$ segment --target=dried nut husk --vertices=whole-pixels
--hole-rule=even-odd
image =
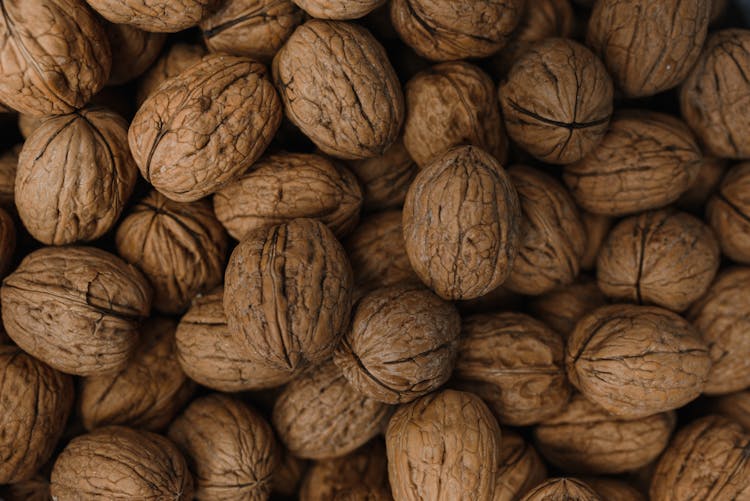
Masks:
[[[154,287],[154,309],[164,313],[178,313],[185,310],[194,296],[200,292],[210,290],[221,283],[227,251],[227,237],[221,225],[215,217],[209,201],[205,200],[189,203],[174,202],[156,191],[152,191],[132,208],[119,225],[115,237],[118,254],[142,270]]]
[[[699,219],[686,213],[667,209],[642,213],[622,220],[612,229],[600,251],[597,264],[597,278],[598,286],[604,294],[615,300],[657,305],[678,312],[682,311],[706,292],[718,270],[721,258],[718,242],[710,228]]]
[[[609,233],[610,229],[614,222],[614,218],[604,215],[594,214],[584,211],[580,211],[580,217],[585,229],[586,237],[586,246],[580,262],[581,269],[586,270],[594,270],[602,244]]]
[[[168,198],[180,202],[194,201],[213,193],[248,169],[263,153],[279,126],[282,114],[281,103],[263,65],[247,58],[215,54],[207,56],[181,73],[163,82],[143,103],[134,117],[129,130],[129,142],[135,160],[144,178]]]
[[[272,478],[272,493],[290,497],[296,496],[300,488],[301,483],[305,475],[308,468],[308,461],[297,457],[280,447],[281,455],[277,468],[273,471]]]
[[[196,44],[176,43],[167,49],[162,55],[138,81],[138,87],[136,93],[136,101],[139,108],[150,94],[151,95],[161,83],[178,75],[193,65],[199,62],[206,53],[206,49],[202,45]]]
[[[403,133],[404,144],[410,155],[420,167],[424,167],[449,148],[465,144],[472,144],[485,150],[502,162],[507,155],[507,141],[500,112],[494,83],[486,73],[476,66],[462,61],[439,64],[417,74],[406,83],[405,92],[407,113]]]
[[[18,161],[18,157],[23,146],[19,144],[12,147],[0,155],[0,206],[10,211],[15,211],[14,188]]]
[[[107,85],[120,85],[133,80],[145,72],[158,57],[166,40],[166,35],[147,32],[126,24],[105,23],[105,27],[112,52],[112,66]]]
[[[155,317],[146,321],[140,330],[140,343],[128,364],[122,371],[112,374],[92,376],[81,379],[78,398],[80,414],[84,427],[88,430],[108,425],[123,425],[151,431],[158,431],[166,427],[192,396],[194,385],[183,372],[177,360],[174,345],[175,321],[164,317]]]
[[[706,216],[708,221],[718,238],[723,253],[732,260],[745,264],[750,264],[750,163],[742,163],[730,169],[715,194],[708,202]]]
[[[154,433],[111,425],[74,438],[58,456],[52,469],[50,490],[53,499],[60,501],[87,501],[105,498],[112,499],[168,499],[177,501],[193,499],[193,482],[184,457],[170,440]]]
[[[715,157],[704,157],[697,177],[689,189],[683,193],[676,203],[678,207],[684,210],[699,214],[702,214],[707,203],[711,197],[718,189],[727,170],[727,160]]]
[[[462,332],[454,376],[459,387],[479,395],[489,406],[501,424],[520,426],[530,425],[553,417],[563,409],[568,401],[571,391],[565,375],[564,358],[564,342],[561,336],[537,320],[520,313],[504,312],[498,313],[473,315],[463,319]]]
[[[702,161],[702,154],[689,129],[679,119],[660,113],[641,110],[627,110],[615,114],[603,139],[588,155],[579,162],[566,166],[563,173],[563,178],[579,206],[584,210],[597,214],[620,216],[665,206],[677,200],[692,184],[698,175]]]
[[[557,501],[561,500],[572,501],[605,501],[605,498],[600,497],[589,485],[582,481],[574,478],[551,478],[536,487],[520,500],[523,501]]]
[[[529,304],[530,310],[534,316],[552,328],[565,338],[573,331],[577,323],[584,315],[597,308],[605,305],[607,301],[595,282],[591,280],[582,280],[567,286],[561,287],[533,299]]]
[[[603,477],[586,477],[582,479],[599,494],[603,500],[610,501],[647,501],[641,492],[627,482],[618,479]]]
[[[13,1],[3,2],[3,15],[0,23],[0,100],[17,111],[34,116],[68,113],[84,106],[105,84],[109,76],[112,59],[109,45],[104,28],[91,10],[80,0],[39,0],[33,1]]]
[[[386,444],[390,485],[395,499],[407,501],[436,501],[461,500],[490,501],[494,495],[495,479],[502,442],[500,428],[486,405],[474,394],[451,390],[445,390],[427,395],[407,405],[399,407],[389,422],[386,432]]]
[[[184,453],[194,478],[195,500],[266,500],[270,494],[273,473],[279,462],[279,448],[270,425],[260,414],[236,398],[218,393],[195,399],[169,427],[168,436]]]
[[[390,407],[365,396],[351,386],[336,365],[329,361],[303,373],[286,386],[276,401],[273,411],[272,422],[280,439],[291,453],[299,457],[313,459],[324,459],[344,456],[369,441],[379,433],[390,415]]]
[[[0,405],[5,410],[0,415],[0,448],[2,459],[0,463],[0,484],[15,483],[31,479],[39,468],[51,458],[54,449],[64,430],[74,399],[74,391],[72,378],[55,370],[22,351],[18,347],[7,345],[0,345],[0,388],[4,389],[0,397]]]
[[[312,17],[322,19],[344,20],[357,19],[363,17],[377,8],[385,4],[386,0],[294,0],[294,2]]]
[[[171,33],[180,31],[195,26],[221,3],[219,0],[86,0],[101,16],[113,23],[130,25],[145,31]]]
[[[146,280],[140,272],[117,257],[102,250],[90,247],[49,247],[37,250],[27,255],[14,272],[4,279],[1,291],[3,324],[8,334],[19,347],[36,358],[63,372],[84,376],[120,371],[125,367],[138,342],[138,326],[149,314],[151,302],[151,290]]]
[[[723,395],[715,400],[712,404],[712,411],[722,415],[738,423],[744,427],[746,431],[750,432],[750,390],[746,390],[739,392]]]
[[[542,460],[532,445],[528,443],[519,435],[512,431],[502,430],[502,444],[499,454],[499,465],[496,473],[495,490],[491,501],[515,501],[525,494],[532,488],[541,483],[547,478],[547,470]]]
[[[420,279],[444,299],[471,299],[484,295],[500,286],[510,273],[520,242],[521,211],[517,193],[508,175],[495,158],[475,146],[461,146],[447,151],[419,173],[408,191],[403,211],[403,226],[406,249],[413,268]]]
[[[5,209],[0,208],[0,277],[5,276],[12,262],[16,248],[17,239],[15,225],[12,218]]]
[[[617,417],[634,419],[678,408],[699,396],[707,380],[711,364],[709,350],[693,326],[673,312],[657,307],[619,304],[598,308],[581,319],[567,341],[566,361],[569,380],[588,399]]]
[[[711,415],[693,421],[678,432],[659,461],[649,491],[650,499],[654,501],[675,501],[689,499],[699,499],[709,501],[736,499],[746,499],[750,494],[750,464],[747,459],[750,446],[750,436],[740,425],[720,416]]]
[[[296,153],[280,153],[267,156],[254,164],[252,170],[226,186],[215,194],[213,200],[216,215],[232,237],[241,240],[250,233],[258,229],[288,222],[296,218],[311,218],[318,219],[329,227],[337,237],[344,236],[357,226],[363,198],[361,189],[355,176],[342,165],[319,155]]]
[[[32,236],[46,245],[61,245],[98,239],[112,228],[123,210],[135,186],[137,178],[137,168],[130,154],[127,139],[127,122],[116,113],[100,108],[88,108],[74,113],[47,118],[27,139],[19,156],[15,187],[15,202],[22,222]]]
[[[365,28],[343,22],[312,20],[298,27],[273,60],[273,75],[285,106],[286,116],[325,153],[343,159],[362,159],[383,155],[399,136],[404,114],[404,103],[400,84],[383,47]]]
[[[604,66],[591,51],[579,43],[561,38],[551,38],[536,43],[523,53],[510,69],[506,79],[499,88],[499,98],[508,134],[513,141],[534,157],[547,163],[566,164],[578,161],[595,148],[605,135],[613,110],[613,84]]]

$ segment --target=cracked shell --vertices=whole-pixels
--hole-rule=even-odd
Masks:
[[[732,260],[745,264],[750,264],[750,163],[742,163],[731,168],[720,184],[719,188],[707,204],[706,218],[718,237],[723,253]]]
[[[132,26],[121,24],[106,23],[105,27],[112,52],[112,67],[107,85],[120,85],[135,79],[146,71],[159,56],[166,40],[166,35],[162,34],[146,32]]]
[[[294,0],[294,2],[312,17],[321,19],[344,20],[357,19],[366,15],[386,3],[386,0]]]
[[[532,488],[541,483],[547,478],[547,470],[542,460],[532,445],[528,443],[515,432],[507,430],[502,430],[502,446],[499,453],[499,464],[496,476],[494,496],[491,501],[515,501],[525,494]]]
[[[580,501],[605,501],[589,485],[582,481],[574,478],[551,478],[536,487],[520,500],[523,501],[557,501],[561,500]]]
[[[130,25],[145,31],[171,33],[179,31],[195,26],[208,15],[220,4],[220,0],[86,0],[101,16],[113,23]]]
[[[531,313],[538,319],[551,327],[565,338],[573,331],[577,323],[584,315],[597,308],[606,304],[606,300],[594,280],[584,279],[573,284],[556,289],[533,299],[529,304]]]
[[[206,53],[206,49],[201,45],[196,44],[176,43],[167,49],[162,55],[138,81],[138,88],[136,94],[136,101],[139,108],[149,95],[153,93],[161,83],[178,75],[193,65],[199,62]]]

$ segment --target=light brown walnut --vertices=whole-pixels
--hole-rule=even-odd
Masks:
[[[345,20],[357,19],[364,16],[386,3],[386,0],[294,0],[294,2],[312,17],[322,19]]]
[[[195,26],[221,4],[220,0],[86,0],[101,16],[113,23],[131,25],[144,31],[174,33]]]
[[[193,65],[199,62],[206,53],[206,49],[201,45],[196,44],[176,43],[167,49],[155,63],[143,75],[138,81],[138,87],[136,93],[136,101],[138,106],[142,105],[148,96],[152,94],[161,83],[178,75]]]
[[[724,177],[718,189],[708,202],[706,210],[706,218],[717,236],[723,253],[732,260],[744,264],[750,264],[750,163],[741,163],[731,168]]]
[[[126,24],[105,23],[105,27],[112,52],[112,68],[109,76],[108,85],[120,85],[135,79],[146,71],[159,56],[166,40],[166,35],[147,32]]]
[[[573,331],[577,323],[584,315],[597,308],[606,304],[605,297],[598,287],[595,281],[588,279],[584,279],[570,285],[558,288],[535,298],[529,304],[532,314],[552,328],[565,338]]]
[[[542,460],[533,446],[528,443],[515,432],[507,430],[502,430],[502,442],[499,455],[499,466],[496,474],[495,489],[492,501],[516,501],[534,487],[544,481],[547,477],[547,470]]]
[[[520,500],[523,501],[557,501],[561,500],[570,501],[608,501],[598,495],[589,485],[582,481],[574,478],[551,478],[536,487]]]

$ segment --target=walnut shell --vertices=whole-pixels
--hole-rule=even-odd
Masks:
[[[159,191],[171,199],[180,202],[195,201],[216,191],[246,170],[259,158],[269,144],[281,121],[281,104],[263,65],[247,58],[219,55],[209,55],[183,72],[163,82],[144,102],[134,117],[129,130],[130,148],[143,176]]]
[[[499,108],[495,86],[490,77],[479,68],[469,63],[459,61],[439,64],[417,74],[406,85],[405,92],[407,113],[404,129],[404,144],[410,155],[420,167],[425,167],[449,148],[465,144],[472,144],[485,150],[502,162],[507,155],[507,141]]]
[[[536,318],[541,320],[565,338],[573,331],[577,323],[584,315],[597,308],[606,304],[606,300],[595,281],[589,280],[582,280],[567,286],[561,287],[533,299],[529,305],[531,311]]]
[[[89,108],[71,114],[52,117],[45,120],[26,141],[19,157],[15,188],[15,201],[22,222],[32,236],[46,245],[60,245],[94,240],[102,236],[114,226],[135,186],[138,171],[129,152],[127,140],[127,122],[114,112],[99,108]]]
[[[646,498],[636,488],[621,480],[604,477],[585,477],[583,480],[599,494],[604,500],[611,501],[646,501]]]
[[[220,4],[220,0],[86,0],[101,16],[113,23],[130,25],[145,31],[173,33],[195,26],[208,15]]]
[[[727,164],[726,160],[713,157],[704,157],[698,174],[695,180],[688,190],[683,193],[675,204],[682,209],[696,213],[703,213],[705,206],[710,198],[717,190],[727,170]]]
[[[747,459],[747,452],[750,448],[750,436],[737,424],[719,416],[708,416],[692,422],[679,431],[659,461],[649,491],[650,499],[654,501],[675,501],[689,499],[711,500],[746,499],[750,494],[750,464]]]
[[[520,435],[512,431],[502,430],[502,446],[499,453],[499,466],[496,474],[495,489],[492,501],[516,501],[532,488],[544,481],[547,477],[547,470],[542,460],[532,445],[523,440]]]
[[[323,19],[344,20],[357,19],[363,17],[377,8],[385,4],[386,0],[292,0],[311,16],[315,18]]]
[[[206,49],[201,45],[194,44],[176,43],[163,53],[162,55],[138,81],[138,88],[136,94],[136,101],[139,107],[141,106],[148,96],[152,94],[161,83],[178,75],[193,65],[199,62],[206,53]]]
[[[570,501],[604,501],[589,485],[582,481],[574,478],[551,478],[536,487],[520,500],[523,501],[557,501],[561,500]]]
[[[0,463],[0,483],[15,483],[32,478],[38,469],[51,458],[54,449],[64,430],[74,399],[73,379],[55,370],[25,353],[15,346],[0,345],[0,387],[4,390],[0,395],[0,407],[5,410],[0,415],[0,448],[2,459]]]
[[[80,0],[38,0],[33,2],[23,1],[3,2],[3,18],[0,24],[0,100],[21,113],[37,116],[68,113],[82,107],[104,86],[110,73],[111,57],[110,48],[105,31],[93,12]]]
[[[536,43],[520,56],[499,88],[499,94],[507,131],[512,140],[534,157],[547,163],[566,164],[578,161],[595,148],[605,135],[613,110],[613,84],[604,66],[591,51],[582,45],[567,39],[553,38]]]
[[[174,444],[164,437],[153,433],[117,426],[109,426],[74,438],[59,455],[52,470],[50,487],[52,498],[59,501],[85,501],[105,498],[114,499],[168,499],[177,501],[192,499],[193,483],[185,459]]]
[[[278,446],[271,427],[262,416],[239,400],[226,395],[213,394],[194,400],[187,408],[170,426],[168,436],[184,453],[194,477],[195,498],[209,500],[267,500],[271,490],[272,475],[278,464],[279,458]]]
[[[15,179],[17,170],[18,158],[22,148],[22,144],[17,144],[0,155],[0,206],[11,211],[15,211],[14,191]]]
[[[597,264],[597,279],[599,287],[604,294],[616,300],[657,305],[677,312],[682,311],[705,293],[715,276],[720,264],[719,245],[710,228],[698,219],[686,213],[668,210],[646,212],[624,219],[613,228],[601,249]]]
[[[444,299],[469,299],[481,296],[495,289],[503,283],[509,274],[518,250],[520,235],[520,206],[516,190],[501,165],[490,155],[477,147],[462,146],[447,151],[419,173],[408,191],[403,212],[403,225],[406,248],[411,264],[419,278]]]
[[[681,407],[700,395],[709,373],[711,362],[708,349],[693,326],[676,314],[658,307],[626,305],[602,306],[582,318],[569,338],[566,349],[567,372],[571,383],[579,389],[585,397],[617,417],[634,419]]]
[[[158,57],[166,40],[166,35],[147,32],[126,24],[120,24],[106,23],[105,26],[112,53],[112,67],[108,81],[108,85],[120,85],[136,78],[145,72]]]
[[[610,229],[614,222],[614,218],[605,215],[595,214],[584,211],[580,211],[580,217],[585,229],[586,237],[586,244],[584,252],[580,262],[582,270],[594,270],[601,247]]]
[[[292,454],[303,458],[322,459],[338,457],[353,451],[377,435],[390,415],[390,407],[365,396],[351,386],[338,368],[329,361],[302,374],[285,387],[274,405],[272,421],[279,437]]]
[[[459,387],[475,393],[484,399],[502,424],[525,426],[551,418],[561,411],[567,404],[571,391],[565,375],[564,358],[564,343],[561,337],[539,321],[520,313],[505,312],[500,313],[472,315],[463,319],[459,353],[454,376]]]
[[[141,329],[141,343],[125,368],[118,373],[93,376],[82,379],[79,389],[80,414],[85,428],[89,430],[108,425],[125,425],[144,430],[157,431],[167,426],[192,395],[194,386],[179,366],[174,347],[174,335],[177,324],[174,320],[156,317],[148,320]]]
[[[3,325],[14,342],[25,351],[62,372],[84,376],[118,371],[125,367],[138,342],[138,324],[150,314],[151,290],[145,278],[134,268],[115,256],[99,249],[88,247],[50,248],[37,250],[27,255],[16,270],[4,279],[1,291]]]
[[[17,239],[15,225],[12,218],[5,209],[0,208],[0,277],[5,276],[12,262],[16,248]]]
[[[721,396],[714,401],[712,407],[712,411],[722,415],[738,423],[744,427],[746,431],[750,432],[750,389]]]
[[[614,115],[606,136],[591,153],[579,162],[566,166],[563,173],[563,178],[579,206],[592,213],[619,216],[665,206],[675,201],[692,185],[700,170],[702,154],[688,128],[680,121],[670,116],[656,112],[627,110]]]
[[[750,264],[750,163],[742,163],[731,168],[722,181],[717,191],[708,203],[706,214],[708,222],[716,233],[723,253],[732,260],[745,264]]]

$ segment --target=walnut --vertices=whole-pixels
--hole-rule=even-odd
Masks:
[[[174,334],[177,323],[170,319],[157,317],[147,321],[141,329],[141,342],[127,366],[121,372],[83,378],[79,390],[80,413],[84,426],[88,430],[108,425],[125,425],[145,430],[156,431],[166,427],[192,395],[194,386],[181,369],[176,356],[174,346]]]
[[[459,61],[439,64],[417,74],[407,83],[405,92],[407,113],[404,129],[404,144],[410,155],[420,167],[425,167],[449,148],[464,144],[472,144],[485,150],[502,162],[506,158],[508,147],[494,84],[489,76],[479,68],[469,63]]]
[[[105,26],[112,53],[112,67],[108,81],[108,85],[119,85],[131,81],[145,72],[158,57],[166,40],[166,35],[147,32],[126,24],[120,24],[106,23]]]
[[[571,383],[579,389],[585,397],[617,417],[634,419],[678,408],[693,400],[700,394],[707,379],[711,364],[708,348],[693,327],[681,317],[667,310],[653,306],[613,305],[598,308],[581,319],[568,340],[566,351],[567,372]]]
[[[707,33],[711,2],[703,0],[669,0],[658,2],[647,0],[603,0],[595,2],[588,25],[587,43],[601,58],[618,86],[627,97],[640,97],[653,95],[676,86],[685,79],[698,58]]]
[[[361,18],[384,4],[387,0],[293,0],[295,4],[302,8],[311,16],[315,18],[339,20],[345,20]]]
[[[682,311],[705,293],[715,276],[720,264],[720,253],[719,246],[710,228],[697,218],[686,213],[668,210],[646,212],[624,219],[612,229],[599,254],[597,266],[597,277],[599,288],[608,296],[616,300],[653,304],[675,311]]]
[[[722,181],[717,191],[708,202],[706,214],[709,223],[716,234],[724,254],[732,260],[745,264],[750,264],[750,163],[742,163],[731,168]]]
[[[451,303],[444,301],[419,284],[403,284],[375,290],[359,300],[353,310],[351,324],[334,354],[334,361],[352,386],[370,398],[389,404],[407,403],[441,386],[449,379],[456,360],[461,323],[457,310]]]
[[[268,227],[303,217],[315,218],[326,224],[338,237],[347,234],[357,225],[362,202],[362,192],[356,177],[346,168],[319,155],[294,153],[281,153],[268,156],[255,163],[252,170],[226,186],[216,193],[213,200],[216,215],[232,237],[240,240],[253,231],[263,227]]]
[[[271,427],[262,416],[239,400],[226,395],[214,394],[194,400],[187,408],[170,426],[168,436],[184,452],[194,477],[195,495],[196,499],[217,500],[266,500],[270,494],[272,475],[277,466],[279,458],[278,446]]]
[[[747,117],[750,110],[747,103],[750,96],[750,85],[747,81],[745,68],[750,64],[750,31],[739,29],[728,29],[715,32],[709,36],[702,53],[681,87],[679,96],[682,116],[699,137],[701,141],[710,154],[724,158],[744,159],[750,157],[750,147],[745,139],[747,135],[748,127]]]
[[[703,213],[705,206],[710,198],[718,188],[727,169],[727,164],[726,160],[713,157],[704,157],[699,171],[695,180],[688,190],[683,193],[675,204],[682,209],[696,213]]]
[[[587,211],[598,214],[620,216],[665,206],[675,201],[692,185],[700,170],[702,154],[691,133],[683,123],[673,117],[656,112],[628,110],[614,115],[605,138],[581,161],[564,167],[563,177],[578,205]]]
[[[111,55],[108,41],[102,25],[84,3],[78,0],[39,0],[32,1],[3,2],[3,14],[0,26],[0,100],[21,113],[37,116],[53,114],[69,113],[83,106],[104,86],[110,73]]]
[[[151,302],[151,290],[145,278],[134,268],[115,256],[99,249],[88,247],[64,247],[35,250],[25,257],[17,269],[4,280],[0,294],[2,298],[2,318],[5,329],[14,342],[25,351],[62,372],[84,376],[113,372],[124,369],[138,341],[137,329],[140,321],[148,316]]]
[[[0,415],[0,484],[13,483],[31,479],[39,468],[51,458],[54,449],[63,432],[74,398],[73,379],[69,376],[62,374],[13,346],[0,344],[0,387],[4,389],[0,397],[0,405],[5,410]]]
[[[583,270],[592,270],[595,268],[598,255],[605,239],[608,234],[611,227],[614,222],[614,218],[604,215],[594,214],[584,211],[580,211],[580,217],[585,229],[586,237],[586,244],[584,252],[580,262],[580,265]]]
[[[679,431],[659,461],[650,488],[650,499],[654,501],[673,501],[689,499],[719,500],[724,499],[744,499],[750,496],[750,464],[747,460],[747,452],[750,448],[750,436],[737,424],[719,416],[708,416],[692,422]]]
[[[0,206],[11,211],[15,211],[14,190],[16,173],[17,171],[18,157],[23,146],[19,144],[12,147],[0,155]]]
[[[446,61],[460,59],[489,57],[504,47],[523,14],[525,0],[393,0],[390,7],[393,26],[405,43],[410,46],[421,56],[434,61]]]
[[[209,55],[183,72],[162,83],[146,100],[135,115],[129,130],[130,148],[143,176],[159,191],[171,199],[180,202],[194,201],[214,192],[246,170],[259,158],[270,142],[281,121],[281,104],[263,65],[246,58],[220,55]]]
[[[544,463],[532,445],[523,440],[520,435],[512,431],[502,430],[502,444],[499,455],[499,464],[496,475],[494,496],[491,501],[514,501],[518,499],[532,488],[541,483],[547,478],[547,471]]]
[[[288,497],[295,497],[299,489],[304,476],[308,468],[308,461],[297,457],[291,454],[283,448],[279,448],[281,451],[281,458],[272,478],[272,493]]]
[[[750,433],[750,389],[721,396],[714,401],[712,407],[713,412],[720,414],[740,424]]]
[[[634,487],[624,481],[605,477],[585,477],[583,480],[599,494],[604,500],[611,501],[646,501],[646,498]]]
[[[572,501],[605,501],[589,485],[580,480],[573,478],[551,478],[536,487],[520,500],[523,501],[557,501],[561,500]]]
[[[524,166],[513,166],[508,171],[510,178],[518,193],[522,215],[521,220],[521,238],[518,254],[507,280],[503,286],[513,292],[530,295],[540,295],[559,286],[571,284],[577,276],[580,268],[580,261],[585,248],[586,236],[577,208],[564,186],[552,177],[538,170]]]
[[[594,280],[584,279],[570,285],[561,287],[533,299],[529,305],[534,316],[551,327],[565,338],[573,331],[577,323],[584,315],[597,308],[606,304],[606,300]]]
[[[291,378],[308,366],[319,363],[329,358],[348,323],[352,297],[353,279],[351,268],[343,248],[328,228],[318,221],[309,219],[295,219],[290,222],[254,231],[234,249],[225,273],[224,307],[230,332],[240,341],[247,358],[261,367],[284,372]]]
[[[86,0],[101,16],[113,23],[130,25],[145,31],[171,33],[179,31],[195,26],[221,3],[221,0]]]
[[[162,55],[138,81],[138,88],[136,94],[136,100],[139,108],[150,94],[151,95],[160,84],[178,75],[190,67],[199,62],[206,53],[206,49],[201,45],[193,45],[182,43],[176,43],[163,53]]]
[[[18,114],[18,127],[21,134],[24,139],[27,139],[41,124],[45,119],[50,117],[48,116],[41,117],[25,114]]]
[[[32,236],[47,245],[60,245],[97,239],[111,229],[120,215],[135,186],[138,171],[128,150],[126,121],[115,113],[101,108],[89,108],[70,114],[47,118],[27,139],[19,156],[15,187],[15,201],[22,222]]]
[[[5,276],[12,263],[16,247],[16,232],[15,225],[12,218],[5,209],[0,208],[0,277]]]
[[[477,147],[465,146],[450,149],[420,172],[408,191],[403,213],[404,235],[407,253],[416,275],[444,299],[469,299],[481,296],[500,286],[509,274],[518,250],[520,235],[520,207],[516,191],[509,177],[498,162],[490,155]]]
[[[459,387],[475,393],[484,399],[502,424],[525,426],[551,418],[561,411],[567,403],[571,390],[565,375],[564,360],[564,343],[561,337],[539,321],[520,313],[505,312],[490,314],[479,314],[464,318],[457,362],[454,376]]]
[[[578,161],[595,148],[605,135],[613,110],[613,84],[604,66],[591,51],[582,45],[567,39],[553,38],[536,43],[523,53],[514,64],[499,89],[499,99],[502,107],[506,128],[511,139],[534,157],[547,163],[566,164]]]
[[[272,421],[279,437],[292,454],[303,458],[324,459],[342,456],[355,450],[378,434],[390,415],[390,407],[365,396],[348,384],[340,369],[329,361],[302,374],[286,386],[274,405]]]
[[[501,447],[500,428],[488,408],[476,395],[452,390],[447,390],[427,395],[407,405],[399,407],[389,422],[386,434],[386,443],[390,484],[395,498],[408,501],[427,500],[443,501],[460,499],[465,500],[488,501],[492,499]]]
[[[192,499],[193,483],[185,459],[171,441],[154,433],[117,426],[109,426],[74,438],[59,455],[52,470],[50,487],[52,498],[59,501],[77,500],[84,501],[106,498],[113,499],[168,499],[177,501]]]

